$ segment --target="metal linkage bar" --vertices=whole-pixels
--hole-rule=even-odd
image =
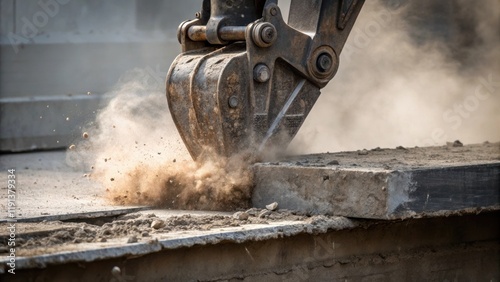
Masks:
[[[224,26],[219,29],[218,33],[218,37],[224,41],[245,41],[245,34],[246,26]],[[199,25],[189,26],[188,32],[188,36],[190,40],[195,41],[207,41],[207,27]]]

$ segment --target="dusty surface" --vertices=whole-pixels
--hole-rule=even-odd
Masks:
[[[105,190],[101,185],[90,179],[87,174],[74,169],[67,164],[65,152],[56,151],[48,152],[4,155],[0,156],[0,191],[0,207],[1,211],[7,211],[7,169],[16,169],[16,211],[17,219],[37,218],[50,220],[52,216],[68,216],[68,214],[80,214],[92,212],[105,212],[112,215],[114,211],[135,208],[131,206],[112,206],[104,198]],[[1,219],[5,219],[6,213],[2,213]]]
[[[30,247],[25,245],[25,250],[18,248],[22,255],[17,257],[16,265],[21,274],[30,275],[21,270],[32,268],[60,274],[73,265],[79,265],[74,271],[69,271],[70,275],[78,272],[106,274],[117,265],[131,275],[136,271],[130,268],[135,265],[139,271],[135,274],[143,280],[163,269],[168,277],[180,275],[178,279],[167,279],[185,281],[186,273],[185,264],[192,266],[189,272],[203,269],[194,276],[207,277],[207,270],[218,272],[224,277],[244,273],[252,275],[254,270],[278,274],[288,273],[290,267],[302,265],[305,270],[317,267],[321,271],[323,265],[327,269],[334,265],[344,267],[337,271],[345,271],[345,266],[353,264],[355,272],[365,268],[372,269],[372,258],[377,266],[384,261],[396,265],[409,258],[419,263],[427,260],[430,253],[442,258],[448,248],[458,244],[459,248],[453,250],[452,254],[459,258],[471,256],[474,250],[463,247],[475,242],[485,243],[482,254],[482,260],[473,259],[484,268],[484,258],[495,260],[498,256],[497,250],[498,226],[493,223],[498,221],[498,212],[472,216],[432,218],[419,220],[387,221],[365,221],[336,217],[317,216],[311,217],[296,217],[285,212],[275,212],[260,221],[256,221],[250,216],[248,221],[233,221],[232,215],[190,216],[165,216],[169,211],[154,210],[131,214],[101,227],[89,224],[46,223],[43,232],[61,240],[72,234],[80,239],[89,239],[91,233],[104,231],[116,225],[108,240],[72,242],[71,238],[65,242],[45,247]],[[124,231],[147,227],[141,225],[150,220],[165,220],[165,226],[157,229],[152,228],[147,236],[136,236]],[[440,259],[443,269],[450,269],[447,259]],[[429,248],[429,252],[423,256],[420,247]],[[460,265],[476,270],[468,262]],[[362,261],[367,254],[370,261]],[[407,269],[412,269],[416,266],[409,264]],[[273,220],[271,215],[280,219]],[[80,235],[87,232],[87,237]],[[400,269],[395,266],[391,269]]]
[[[238,243],[260,241],[293,236],[301,234],[321,234],[331,230],[342,230],[381,224],[377,221],[354,220],[343,217],[329,216],[309,216],[283,209],[279,200],[276,212],[271,198],[266,203],[270,209],[249,209],[230,212],[203,212],[189,211],[147,210],[120,216],[108,216],[103,218],[69,222],[56,221],[57,217],[42,221],[41,215],[47,216],[61,216],[68,213],[72,213],[106,209],[123,209],[123,206],[113,206],[104,201],[105,188],[65,164],[66,160],[63,152],[20,154],[1,157],[3,169],[15,167],[17,172],[18,200],[18,218],[29,217],[38,218],[36,223],[17,222],[16,250],[18,257],[18,268],[42,267],[63,262],[87,262],[105,259],[145,255],[164,250],[178,249],[198,245],[211,245],[228,242]],[[385,169],[384,164],[392,166],[393,169],[404,166],[419,167],[419,160],[428,158],[432,164],[446,165],[449,163],[498,162],[499,143],[455,147],[451,146],[431,148],[393,149],[381,149],[365,152],[350,152],[296,157],[280,162],[281,165],[328,166],[350,167],[355,166],[374,166],[379,169]],[[0,242],[3,247],[8,235],[7,223],[0,223]],[[8,250],[0,248],[0,257],[5,258]],[[2,208],[5,208],[5,195],[2,195]],[[6,174],[2,174],[0,179],[6,183]]]
[[[18,219],[31,218],[54,220],[54,216],[93,212],[122,210],[131,206],[111,205],[105,198],[107,194],[104,186],[88,177],[88,172],[82,172],[81,168],[76,169],[68,164],[69,160],[65,152],[48,152],[4,155],[0,156],[0,167],[4,172],[9,168],[16,168],[17,184],[17,213]],[[293,166],[349,168],[361,168],[365,167],[385,169],[414,168],[434,166],[444,166],[462,164],[500,162],[500,142],[455,147],[451,144],[439,147],[384,149],[363,150],[355,152],[343,152],[291,157],[278,162],[271,162],[270,165]],[[6,210],[7,173],[0,173],[0,209]],[[122,198],[130,194],[136,190],[131,190],[126,193],[117,196]],[[114,161],[104,162],[100,165],[113,166]],[[118,178],[114,181],[107,181],[115,185],[123,181]],[[196,175],[197,178],[209,177],[214,174]]]
[[[317,167],[335,166],[343,168],[347,167],[378,168],[390,170],[395,170],[403,168],[412,168],[466,165],[482,163],[492,163],[500,161],[500,142],[493,143],[487,142],[481,144],[477,144],[460,146],[460,143],[449,142],[446,146],[405,148],[403,147],[391,148],[377,148],[366,150],[367,149],[351,152],[346,152],[318,154],[290,157],[278,162],[269,163],[275,165],[291,165]]]
[[[244,225],[261,224],[280,221],[299,221],[308,219],[303,215],[284,210],[278,212],[251,209],[242,214],[222,213],[164,211],[159,214],[146,211],[127,215],[121,218],[115,218],[120,213],[126,213],[127,206],[114,206],[105,200],[106,188],[95,182],[86,175],[67,165],[66,154],[62,152],[44,152],[38,153],[4,155],[0,157],[2,169],[16,168],[17,204],[17,215],[19,220],[32,219],[40,222],[30,224],[18,223],[20,249],[27,254],[42,253],[46,251],[39,247],[61,246],[82,243],[102,243],[113,240],[136,240],[140,242],[151,239],[150,235],[184,231],[198,231],[224,227],[239,227]],[[500,161],[500,143],[487,143],[457,147],[451,144],[439,147],[418,148],[379,149],[293,157],[269,165],[322,167],[359,168],[367,167],[379,169],[417,168],[422,167],[478,163],[494,163]],[[108,217],[107,222],[75,223],[56,221],[77,218],[94,211],[95,215],[87,217]],[[2,185],[0,208],[6,210],[6,185]],[[7,184],[7,172],[0,175],[0,182]],[[6,228],[2,228],[1,238],[6,237]],[[160,220],[160,225],[152,227],[154,220]],[[98,213],[103,211],[118,211],[118,213]],[[268,199],[265,203],[270,204],[275,199]]]
[[[89,243],[99,243],[103,246],[123,246],[134,243],[146,243],[156,240],[168,238],[179,238],[187,236],[199,236],[216,233],[226,230],[239,231],[247,229],[268,227],[275,224],[282,225],[289,225],[294,223],[303,224],[309,224],[326,230],[333,227],[324,223],[330,221],[336,221],[335,227],[339,229],[354,226],[352,222],[344,218],[330,217],[309,217],[284,210],[273,211],[266,209],[259,209],[254,208],[234,213],[198,212],[193,213],[181,212],[173,212],[166,210],[159,210],[145,211],[124,215],[106,223],[90,221],[90,223],[80,222],[45,221],[34,223],[16,223],[17,234],[16,241],[17,255],[22,257],[61,252],[79,250],[79,245]],[[0,235],[2,246],[6,246],[8,235],[7,223],[2,223]],[[6,255],[8,251],[6,247],[1,247],[0,254]]]

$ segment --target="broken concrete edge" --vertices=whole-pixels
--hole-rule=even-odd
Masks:
[[[330,169],[335,170],[377,172],[413,171],[418,170],[423,170],[459,167],[482,165],[496,165],[500,164],[500,158],[495,160],[471,160],[467,162],[460,162],[440,163],[439,165],[417,166],[409,164],[395,166],[392,168],[387,168],[372,166],[366,164],[354,166],[343,164],[306,164],[302,163],[298,164],[294,161],[279,161],[273,162],[269,161],[261,162],[253,164],[252,168],[259,167],[285,167],[294,168],[317,169]],[[294,156],[295,157],[307,157],[311,158],[320,154],[314,154],[310,155]],[[352,153],[350,152],[338,152],[341,153]],[[338,153],[329,153],[333,155]]]
[[[467,165],[458,165],[442,167],[410,168],[398,170],[390,170],[374,168],[305,167],[294,165],[257,164],[253,167],[256,181],[252,197],[252,204],[260,209],[270,202],[275,201],[279,203],[280,208],[297,211],[308,214],[321,214],[354,218],[381,219],[385,220],[410,218],[433,213],[467,213],[466,209],[481,210],[494,209],[500,205],[500,162],[495,161],[481,164]]]
[[[388,193],[386,214],[388,219],[413,217],[420,215],[438,213],[438,214],[455,213],[461,214],[484,210],[498,209],[500,202],[500,162],[494,162],[472,165],[462,165],[442,167],[433,167],[422,169],[413,169],[393,172],[388,180]]]
[[[42,222],[43,221],[64,221],[69,220],[88,219],[97,218],[110,217],[124,215],[130,213],[138,212],[152,209],[151,207],[143,206],[138,207],[133,207],[117,209],[113,209],[96,211],[92,212],[76,213],[63,214],[55,215],[51,215],[35,217],[18,218],[12,219],[0,219],[0,224],[5,223],[12,223],[14,219],[16,223]]]
[[[332,230],[341,230],[352,229],[361,225],[361,223],[342,217],[333,217],[317,216],[304,221],[291,221],[275,222],[267,224],[249,225],[234,227],[219,228],[206,231],[178,232],[154,235],[148,242],[126,244],[109,243],[113,246],[105,247],[106,243],[84,243],[77,246],[88,248],[83,250],[67,251],[52,254],[38,255],[30,257],[16,257],[16,269],[46,268],[51,265],[94,261],[106,259],[146,255],[164,250],[168,250],[192,247],[196,245],[203,245],[225,243],[242,243],[250,241],[262,241],[294,236],[301,234],[322,234]],[[5,273],[10,258],[6,257],[0,259],[0,274]],[[172,237],[164,239],[165,235]]]
[[[398,214],[397,216],[387,218],[388,222],[395,220],[408,220],[415,219],[432,218],[449,217],[469,215],[477,215],[485,213],[500,211],[500,205],[493,205],[495,206],[484,207],[468,208],[460,210],[445,210],[429,212],[421,213],[410,212]]]
[[[285,165],[259,164],[254,166],[255,184],[252,196],[252,203],[254,207],[263,208],[270,202],[278,202],[280,208],[297,211],[310,215],[321,214],[364,218],[385,212],[381,211],[384,207],[379,204],[386,199],[374,199],[373,203],[368,203],[367,191],[380,189],[386,185],[384,180],[392,171],[376,168],[346,168],[324,167],[302,167],[294,165]],[[353,185],[364,187],[357,193],[356,189],[351,189]],[[359,209],[352,209],[359,206],[363,206],[363,213],[359,213]],[[378,198],[381,192],[369,193]],[[378,181],[373,181],[374,177]],[[337,213],[340,211],[345,214]]]

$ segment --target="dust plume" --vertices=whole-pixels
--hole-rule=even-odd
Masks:
[[[165,95],[157,85],[148,85],[143,78],[148,79],[148,75],[142,70],[135,70],[128,74],[118,83],[119,87],[111,93],[112,97],[108,104],[100,111],[96,119],[86,130],[88,138],[76,144],[73,150],[68,151],[68,159],[74,163],[83,161],[84,168],[91,169],[91,177],[105,185],[107,198],[114,204],[131,205],[147,205],[165,208],[219,210],[232,210],[249,206],[252,175],[248,169],[248,155],[243,154],[227,159],[208,152],[202,163],[192,161],[180,137],[170,116]]]
[[[496,0],[477,2],[464,0],[444,1],[366,1],[356,24],[340,57],[340,68],[338,74],[325,89],[299,132],[289,148],[291,153],[304,153],[352,150],[381,147],[443,145],[447,142],[458,139],[465,143],[477,143],[500,140],[500,15],[500,3]]]

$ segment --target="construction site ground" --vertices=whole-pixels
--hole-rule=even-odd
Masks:
[[[66,165],[66,152],[58,151],[2,155],[0,181],[7,183],[7,169],[15,168],[17,181],[16,214],[16,276],[9,276],[10,281],[204,281],[208,280],[279,281],[353,281],[450,280],[474,278],[497,282],[500,278],[500,203],[500,142],[465,146],[452,145],[429,148],[372,149],[360,151],[292,157],[254,165],[256,179],[253,200],[255,208],[227,212],[171,210],[141,206],[112,206],[104,198],[105,189],[84,174]],[[379,186],[397,172],[443,170],[453,175],[437,188],[461,194],[453,202],[461,205],[446,205],[446,201],[431,202],[428,198],[425,207],[404,203],[405,212],[383,210],[394,195],[388,192],[400,186]],[[369,193],[374,201],[362,204],[349,201],[344,191],[346,205],[325,208],[341,198],[334,191],[352,188],[350,193],[364,199],[360,191],[374,186],[378,192]],[[10,232],[8,218],[2,217],[0,230],[2,262],[1,275],[7,275],[10,249],[6,247]],[[418,191],[430,185],[418,186],[427,175],[411,174],[416,185],[409,195],[418,204],[421,200]],[[355,215],[370,210],[370,205],[380,208],[378,216],[372,218]],[[1,208],[7,212],[7,186],[2,184]],[[470,181],[459,187],[451,178],[462,179],[460,175],[467,175]],[[486,188],[466,197],[476,182]],[[343,183],[335,182],[336,177],[343,178]],[[278,208],[268,205],[274,202],[278,202]],[[356,182],[356,174],[364,181]],[[436,209],[441,203],[446,209]]]

